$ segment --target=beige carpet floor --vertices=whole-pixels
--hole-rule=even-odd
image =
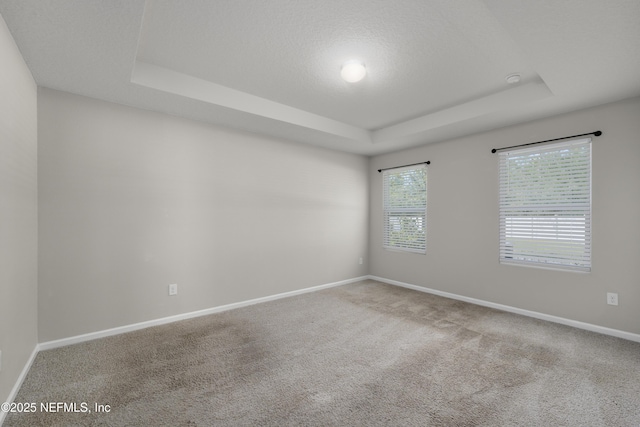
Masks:
[[[44,412],[8,414],[5,426],[373,426],[640,426],[640,344],[375,282],[366,281],[38,353],[15,402],[74,402],[81,411],[83,401],[91,412]],[[111,406],[109,413],[95,413],[94,403]]]

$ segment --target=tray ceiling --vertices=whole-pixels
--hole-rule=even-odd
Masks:
[[[142,0],[1,0],[0,10],[37,82],[41,86],[296,141],[349,152],[371,155],[466,135],[630,97],[640,95],[640,55],[636,54],[640,37],[640,2],[633,0],[530,1],[520,0],[420,0],[399,2],[388,0],[317,1],[295,0],[198,1]],[[359,83],[347,83],[340,78],[340,65],[351,58],[363,61],[368,75]],[[511,73],[520,73],[521,82],[509,86],[504,78]]]

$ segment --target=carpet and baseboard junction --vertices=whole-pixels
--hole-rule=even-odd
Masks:
[[[420,426],[640,426],[640,346],[636,335],[621,333],[603,334],[571,326],[389,284],[371,278],[276,298],[168,321],[47,344],[38,349],[12,402],[36,405],[36,411],[5,413],[4,426],[242,426],[246,425],[289,426],[415,425]]]

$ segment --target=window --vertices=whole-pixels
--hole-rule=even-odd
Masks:
[[[500,224],[500,262],[551,267],[572,270],[591,271],[591,139],[587,138],[533,148],[521,149],[500,153],[500,194],[499,198]]]
[[[384,249],[398,250],[426,254],[426,165],[421,165],[392,169],[383,171],[383,202],[384,216],[383,245]]]

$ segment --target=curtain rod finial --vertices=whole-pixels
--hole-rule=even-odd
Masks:
[[[496,150],[495,148],[491,150],[492,153],[496,153],[497,149]]]
[[[602,135],[602,131],[601,131],[597,130],[599,131],[594,132],[594,136],[596,136],[597,137]]]

